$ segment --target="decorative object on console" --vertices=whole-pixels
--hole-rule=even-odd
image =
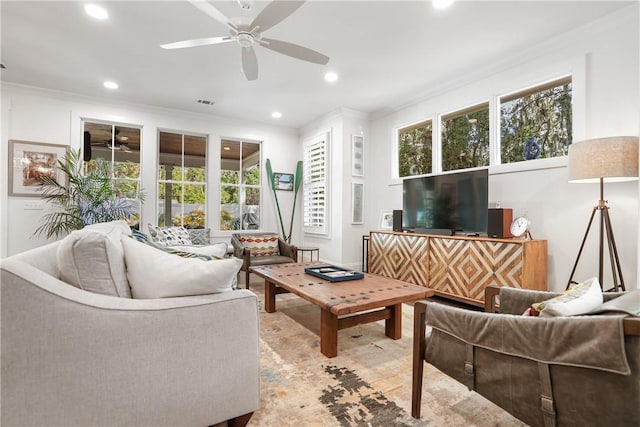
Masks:
[[[625,286],[609,213],[609,207],[604,197],[604,182],[618,182],[638,179],[638,144],[639,138],[635,136],[619,136],[594,139],[572,144],[569,147],[569,160],[568,164],[569,182],[574,183],[600,183],[600,199],[597,206],[594,206],[572,270],[567,284],[567,288],[571,285],[595,215],[598,211],[600,215],[599,246],[599,270],[598,277],[601,288],[603,287],[604,255],[604,239],[606,234],[613,278],[613,290],[625,290]]]
[[[381,213],[380,228],[380,229],[385,230],[392,230],[393,228],[393,211],[384,211]]]
[[[531,221],[523,215],[514,219],[510,226],[510,233],[515,237],[528,239],[532,239],[530,231]]]
[[[24,196],[41,197],[39,191],[42,186],[42,178],[46,176],[59,182],[64,182],[65,176],[58,166],[59,160],[63,158],[67,150],[68,146],[44,143],[12,140],[9,140],[9,196]]]

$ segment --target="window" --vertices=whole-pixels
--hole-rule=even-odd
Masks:
[[[207,137],[162,131],[159,133],[158,176],[158,226],[183,226],[189,229],[199,229],[206,228],[206,163]]]
[[[398,167],[400,178],[404,177],[427,174],[432,172],[432,122],[429,120],[404,128],[398,130],[398,158],[399,162]]]
[[[328,191],[328,134],[327,134],[304,143],[303,172],[303,202],[304,206],[303,217],[303,225],[305,233],[322,234],[328,234],[328,202],[329,198]]]
[[[117,197],[128,198],[141,191],[140,174],[141,128],[113,124],[83,121],[84,143],[83,152],[86,168],[94,168],[96,164],[96,159],[102,159],[111,164],[112,178]],[[138,203],[138,213],[129,219],[129,224],[135,228],[139,228],[140,216],[140,204]]]
[[[224,231],[237,230],[247,230],[260,229],[261,183],[261,144],[257,142],[251,142],[223,139],[221,146],[220,209],[220,230]]]
[[[442,116],[442,170],[447,171],[479,167],[489,166],[489,105],[486,103]]]
[[[568,148],[572,141],[572,89],[571,76],[500,98],[500,131],[501,163],[509,163],[562,156],[568,155]]]

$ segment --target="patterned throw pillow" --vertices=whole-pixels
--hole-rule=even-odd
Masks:
[[[223,257],[181,250],[161,245],[150,240],[147,235],[137,230],[132,229],[132,238],[138,241],[160,250],[167,253],[177,255],[186,258],[197,258],[206,261],[218,259],[223,259]]]
[[[187,230],[193,245],[210,245],[210,228],[204,228],[202,229],[189,229]]]
[[[275,256],[280,255],[278,240],[278,235],[274,234],[266,234],[264,235],[241,235],[239,239],[246,249],[251,250],[250,257],[269,256]]]
[[[149,233],[153,241],[157,244],[163,246],[189,245],[193,244],[187,230],[183,226],[175,227],[158,227],[148,224]]]

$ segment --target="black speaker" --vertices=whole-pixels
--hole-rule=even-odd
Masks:
[[[489,237],[502,238],[508,238],[512,237],[510,230],[512,219],[512,209],[496,208],[498,209],[488,209],[488,220],[487,233]]]
[[[91,135],[89,131],[84,131],[84,136],[83,157],[84,161],[90,161],[92,156],[91,143]]]
[[[399,232],[403,232],[403,227],[402,210],[393,210],[393,231]]]

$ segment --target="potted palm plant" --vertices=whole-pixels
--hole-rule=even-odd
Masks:
[[[41,190],[43,198],[52,204],[53,209],[42,217],[41,223],[33,234],[43,235],[49,238],[66,234],[90,224],[118,220],[131,220],[137,213],[139,203],[145,199],[142,192],[136,191],[132,194],[118,195],[111,178],[111,164],[100,158],[93,161],[91,167],[83,172],[83,160],[80,150],[69,150],[62,159],[58,161],[58,166],[66,177],[66,183],[61,183],[50,177],[43,177]]]

